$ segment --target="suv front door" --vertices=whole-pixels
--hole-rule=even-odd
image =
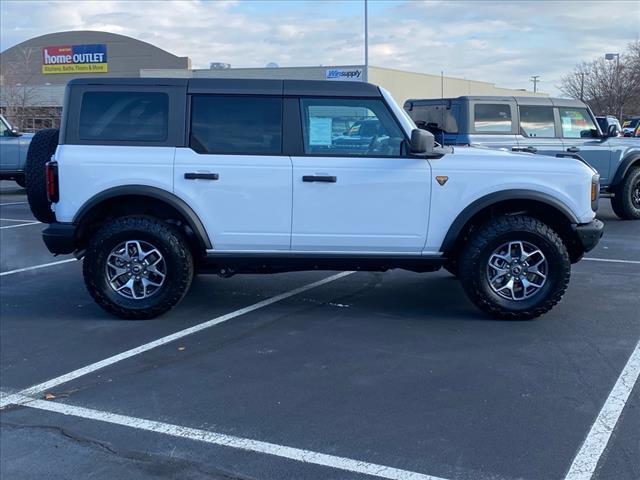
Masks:
[[[603,142],[599,135],[596,124],[589,112],[586,108],[574,107],[558,107],[565,151],[569,153],[576,153],[597,170],[601,177],[601,184],[608,184],[610,180],[611,149],[608,142]]]
[[[282,154],[282,96],[196,94],[192,96],[189,148],[176,148],[174,175],[174,192],[190,204],[203,223],[216,251],[259,251],[286,250],[290,249],[292,191],[291,160]]]
[[[384,102],[380,99],[357,99],[301,98],[300,103],[303,142],[301,155],[293,156],[293,208],[291,249],[295,251],[338,252],[385,254],[419,254],[424,247],[428,224],[431,181],[431,167],[427,160],[403,156],[402,152],[405,136]],[[351,125],[348,129],[344,128],[346,122]]]

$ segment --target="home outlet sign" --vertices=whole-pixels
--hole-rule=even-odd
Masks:
[[[107,51],[106,44],[92,44],[90,45],[56,46],[45,46],[42,50],[42,74],[75,73],[103,73],[108,72]]]
[[[349,81],[363,81],[363,69],[359,68],[346,69],[336,68],[328,69],[327,68],[325,78],[326,80]]]

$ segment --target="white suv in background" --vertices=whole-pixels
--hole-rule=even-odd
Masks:
[[[494,317],[509,319],[533,318],[551,309],[561,299],[570,278],[571,265],[597,244],[604,226],[594,217],[599,191],[597,172],[577,159],[559,162],[551,158],[471,148],[441,148],[430,133],[417,128],[386,91],[371,84],[351,82],[207,79],[95,79],[71,81],[67,88],[61,130],[40,131],[32,141],[28,163],[34,174],[27,193],[35,216],[50,225],[42,234],[52,253],[73,253],[84,258],[84,275],[88,291],[105,310],[127,319],[153,318],[173,307],[186,294],[195,272],[213,272],[227,277],[236,273],[271,273],[311,269],[384,271],[395,267],[423,273],[445,267],[459,277],[472,302]]]

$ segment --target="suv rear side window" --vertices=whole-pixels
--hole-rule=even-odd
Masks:
[[[512,133],[512,118],[510,105],[506,104],[476,104],[474,107],[474,128],[476,132],[491,133]]]
[[[553,108],[544,106],[519,106],[520,120],[520,124],[521,134],[526,137],[533,138],[551,138],[555,137],[555,124]]]
[[[445,105],[414,105],[409,114],[416,123],[420,122],[424,122],[424,124],[417,125],[421,128],[425,128],[433,133],[439,133],[443,131],[446,133],[458,133],[458,127],[457,118],[459,114],[459,105],[453,105],[449,107]]]
[[[267,97],[232,95],[227,96],[213,95],[193,95],[191,106],[191,122],[190,147],[195,151],[202,154],[278,155],[282,153],[282,97]]]
[[[597,136],[597,128],[588,112],[586,108],[559,108],[559,112],[562,126],[562,133],[564,138],[592,138]]]
[[[85,92],[82,97],[79,125],[79,137],[83,140],[146,142],[162,142],[167,139],[168,129],[168,95],[160,92]]]
[[[404,139],[402,132],[382,100],[362,99],[301,99],[302,117],[305,153],[320,155],[364,156],[379,157],[400,156],[402,143]]]

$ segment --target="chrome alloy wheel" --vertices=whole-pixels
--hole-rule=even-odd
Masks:
[[[635,208],[640,208],[640,179],[636,184],[634,189],[632,191],[632,203]]]
[[[160,251],[148,242],[137,240],[130,240],[120,244],[112,250],[107,259],[106,266],[106,273],[109,284],[114,291],[126,298],[137,300],[148,298],[158,292],[164,283],[166,276],[166,263]]]
[[[511,241],[500,245],[489,257],[486,274],[491,289],[497,294],[505,299],[519,301],[527,299],[535,295],[545,285],[548,273],[548,262],[541,250],[531,243],[524,241]]]

